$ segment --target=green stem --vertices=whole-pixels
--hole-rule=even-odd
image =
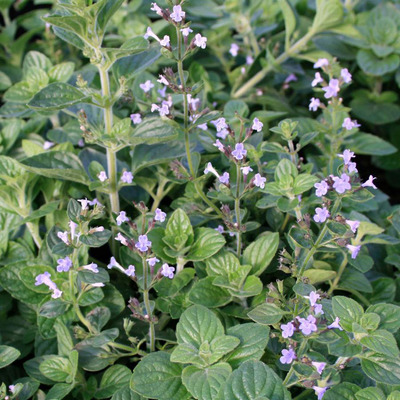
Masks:
[[[340,266],[336,276],[330,288],[327,293],[329,295],[331,295],[336,288],[338,284],[345,269],[348,262],[347,255],[344,255],[344,258]]]
[[[26,225],[37,247],[40,249],[42,245],[42,240],[39,233],[38,225],[30,222],[27,222]]]
[[[354,295],[360,299],[367,307],[371,305],[370,301],[363,295],[361,293],[354,289],[344,289],[348,292]]]
[[[236,184],[236,188],[235,207],[235,211],[237,227],[238,230],[237,235],[237,257],[240,258],[241,254],[241,232],[240,228],[241,228],[240,207],[240,193],[241,171],[240,166],[238,163],[236,166],[236,177],[237,175]]]
[[[176,272],[177,274],[183,270],[184,266],[186,263],[185,259],[182,257],[178,257],[177,260],[177,270]]]
[[[143,293],[144,301],[148,318],[149,326],[149,336],[150,348],[150,352],[154,352],[155,350],[155,329],[153,319],[149,296],[148,281],[148,266],[146,261],[144,257],[142,260],[143,264],[144,278],[144,288]]]
[[[274,64],[269,63],[265,68],[261,70],[244,84],[244,85],[232,94],[231,98],[239,98],[245,94],[251,89],[264,79],[270,71],[271,72],[274,68],[274,67],[279,65],[286,61],[291,55],[295,54],[303,48],[314,35],[314,31],[309,31],[306,35],[295,43],[287,50],[274,60]]]
[[[291,159],[292,163],[296,166],[297,166],[296,153],[295,149],[294,148],[294,144],[292,140],[288,140],[288,143],[290,152],[289,152]]]
[[[304,339],[299,348],[296,354],[298,360],[300,360],[302,356],[308,341],[308,339]],[[290,379],[294,372],[293,363],[292,363],[291,367],[283,382],[283,385],[287,385]]]

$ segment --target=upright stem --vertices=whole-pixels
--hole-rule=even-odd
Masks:
[[[39,231],[38,225],[31,222],[27,222],[26,224],[29,231],[38,249],[40,249],[42,245],[42,240],[40,236]]]
[[[145,258],[143,258],[144,284],[144,289],[143,293],[144,301],[148,318],[149,326],[149,334],[150,348],[150,352],[154,352],[155,350],[155,329],[152,312],[150,302],[149,295],[148,282],[148,266]]]
[[[244,84],[244,85],[235,92],[231,94],[233,98],[239,98],[242,96],[266,77],[269,72],[276,66],[281,64],[288,59],[291,55],[295,54],[305,46],[314,34],[314,31],[309,31],[305,36],[295,43],[287,50],[274,60],[274,64],[269,63],[265,68],[261,70]]]
[[[240,193],[241,171],[240,166],[238,163],[236,166],[236,174],[237,178],[236,183],[236,188],[235,207],[235,211],[237,227],[238,230],[237,235],[237,257],[240,258],[241,254],[241,228],[240,207]]]
[[[339,268],[337,275],[332,283],[330,288],[327,293],[329,295],[333,293],[333,292],[336,288],[340,280],[343,273],[348,262],[348,260],[347,255],[344,255],[344,258]]]
[[[303,341],[300,346],[297,352],[297,358],[300,359],[301,359],[302,354],[304,351],[307,344],[308,339],[303,339]],[[283,385],[287,385],[290,379],[294,372],[293,363],[285,378],[283,382]]]

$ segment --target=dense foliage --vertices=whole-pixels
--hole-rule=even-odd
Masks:
[[[227,400],[351,399],[362,400],[400,400],[399,330],[400,326],[400,213],[397,175],[400,169],[399,142],[396,123],[400,118],[399,99],[395,89],[400,83],[400,6],[397,1],[339,0],[189,0],[185,1],[109,0],[0,0],[2,23],[0,38],[0,88],[2,95],[0,115],[0,399]]]

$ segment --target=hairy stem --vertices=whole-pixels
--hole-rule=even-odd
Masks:
[[[336,288],[347,265],[348,261],[347,255],[344,255],[344,258],[340,266],[337,274],[330,288],[327,293],[329,295],[331,295]]]
[[[148,270],[149,266],[148,266],[145,258],[142,259],[143,264],[144,278],[144,287],[143,294],[145,306],[149,324],[149,336],[150,352],[154,352],[155,350],[155,329],[152,312],[150,302],[149,296],[148,281]]]
[[[238,163],[236,166],[236,174],[237,178],[236,183],[236,188],[235,207],[235,211],[237,227],[238,230],[237,235],[237,257],[240,258],[241,254],[241,228],[240,207],[240,193],[241,171],[240,166]]]

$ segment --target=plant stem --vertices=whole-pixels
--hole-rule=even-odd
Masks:
[[[344,271],[346,266],[348,262],[347,255],[344,255],[344,258],[339,268],[337,275],[332,283],[330,288],[327,293],[329,295],[331,295],[336,288]]]
[[[39,233],[38,225],[31,222],[27,222],[26,225],[37,247],[40,249],[42,245],[42,240]]]
[[[149,336],[150,348],[150,352],[154,352],[155,350],[155,330],[152,312],[150,302],[149,295],[148,282],[148,266],[145,258],[142,259],[143,264],[144,278],[144,287],[143,294],[146,311],[148,317],[149,327]]]
[[[297,359],[301,359],[302,354],[304,351],[308,341],[308,339],[304,339],[299,348],[297,352]],[[283,385],[287,385],[287,384],[289,381],[294,372],[293,363],[285,378],[283,382]]]
[[[241,254],[241,228],[240,207],[240,192],[241,172],[240,165],[236,163],[236,188],[235,207],[235,211],[237,227],[238,230],[237,235],[237,257],[240,258]]]
[[[306,35],[295,43],[287,50],[274,60],[274,64],[269,63],[265,68],[261,70],[255,75],[250,79],[240,88],[231,95],[232,98],[239,98],[245,94],[265,78],[269,72],[273,70],[275,66],[279,65],[286,61],[291,55],[295,54],[303,48],[313,36],[314,33],[311,29]]]

